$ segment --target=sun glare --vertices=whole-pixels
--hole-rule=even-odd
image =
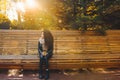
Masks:
[[[37,2],[34,0],[26,0],[26,3],[27,7],[32,8],[36,7],[37,6]]]
[[[38,8],[38,5],[39,7],[39,9],[43,10],[42,9],[44,8],[40,6],[42,5],[39,5],[38,4],[36,0],[24,0],[26,1],[16,2],[11,2],[11,5],[13,6],[9,6],[9,8],[6,13],[7,13],[7,15],[10,20],[15,20],[13,19],[17,20],[18,19],[17,15],[18,17],[18,12],[22,14],[21,15],[28,10],[36,8]]]
[[[17,20],[17,14],[15,10],[10,10],[6,12],[8,17],[10,20],[15,20],[13,19]]]
[[[22,2],[18,2],[17,5],[17,10],[19,10],[23,12],[25,12],[24,5]]]

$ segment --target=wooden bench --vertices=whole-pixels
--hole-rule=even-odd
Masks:
[[[120,68],[120,31],[118,30],[112,31],[108,30],[106,36],[99,36],[97,35],[93,32],[88,32],[84,33],[84,34],[79,31],[52,31],[52,33],[54,37],[54,54],[52,58],[50,60],[50,68],[53,69],[61,69],[80,68],[99,68],[103,67],[104,68],[108,68],[115,67]],[[38,69],[39,64],[39,60],[37,48],[37,45],[40,34],[41,31],[37,30],[0,30],[0,68],[13,68],[32,69]]]

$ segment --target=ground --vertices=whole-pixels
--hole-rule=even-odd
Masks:
[[[48,80],[120,80],[120,69],[115,69],[111,68],[113,69],[90,69],[74,70],[63,70],[65,71],[61,70],[50,70],[50,79]],[[38,71],[34,70],[23,70],[22,72],[18,73],[17,74],[18,70],[11,70],[13,69],[9,70],[6,70],[0,69],[0,80],[45,80],[43,79],[38,79]]]

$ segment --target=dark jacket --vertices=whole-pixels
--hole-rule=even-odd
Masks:
[[[38,48],[39,56],[42,57],[44,56],[42,54],[43,50],[42,45],[38,40]],[[47,53],[46,57],[48,58],[52,57],[53,53],[53,48],[49,48],[47,49]]]

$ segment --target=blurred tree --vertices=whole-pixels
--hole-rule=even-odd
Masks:
[[[104,8],[105,8],[103,17],[105,18],[103,19],[105,23],[106,23],[110,26],[112,27],[109,29],[120,29],[120,23],[119,25],[120,21],[120,0],[110,0],[112,1],[107,0],[105,2],[104,0],[104,5],[105,3]]]
[[[120,0],[35,0],[39,2],[42,7],[40,7],[32,9],[26,9],[25,13],[22,15],[21,26],[22,29],[37,29],[37,30],[42,28],[59,29],[77,29],[85,31],[88,30],[96,30],[96,31],[104,33],[104,31],[110,28],[110,27],[115,28],[116,24],[118,26],[120,25],[118,25],[120,21],[119,20],[120,17],[119,16],[120,8],[119,3],[120,5]],[[17,28],[18,24],[17,21],[12,21],[12,28],[16,28],[18,29],[19,27]],[[110,21],[113,20],[112,22]],[[119,29],[118,27],[117,29]]]
[[[10,21],[7,16],[6,16],[2,14],[0,14],[0,29],[10,29],[11,22]]]
[[[120,10],[119,12],[120,6],[119,7],[120,3],[120,0],[78,0],[81,2],[75,7],[77,7],[76,9],[80,11],[77,11],[76,15],[77,15],[76,21],[78,26],[79,26],[79,29],[84,30],[93,30],[103,33],[101,34],[106,34],[104,32],[106,31],[104,30],[110,29],[111,26],[109,25],[114,25],[115,24],[119,22],[120,18],[119,16],[120,16],[119,14]],[[114,20],[112,21],[115,21],[111,24],[110,23],[110,21]],[[111,18],[109,14],[113,14],[111,16]],[[107,16],[109,16],[109,20],[108,18]],[[114,11],[116,14],[113,13]],[[111,13],[109,12],[113,12]],[[78,9],[79,8],[81,9]],[[115,29],[115,26],[114,27]]]
[[[33,9],[27,8],[25,13],[23,15],[22,28],[25,29],[31,29],[36,30],[44,28],[51,29],[56,29],[57,27],[57,19],[55,15],[50,12],[52,10],[49,10],[55,8],[51,6],[52,4],[51,5],[51,0],[48,1],[44,0],[46,1],[38,0],[38,4],[39,2],[42,7],[39,6],[39,7]]]
[[[12,22],[11,20],[11,29],[19,29],[19,24],[17,20],[13,20]]]
[[[22,24],[23,24],[22,27],[23,25],[23,29],[31,29],[35,30],[36,28],[36,30],[44,28],[51,29],[55,29],[56,27],[56,21],[53,15],[48,14],[50,13],[44,12],[38,11],[40,12],[33,12],[35,13],[31,12],[26,13],[28,12],[26,12],[24,15],[24,20]]]

